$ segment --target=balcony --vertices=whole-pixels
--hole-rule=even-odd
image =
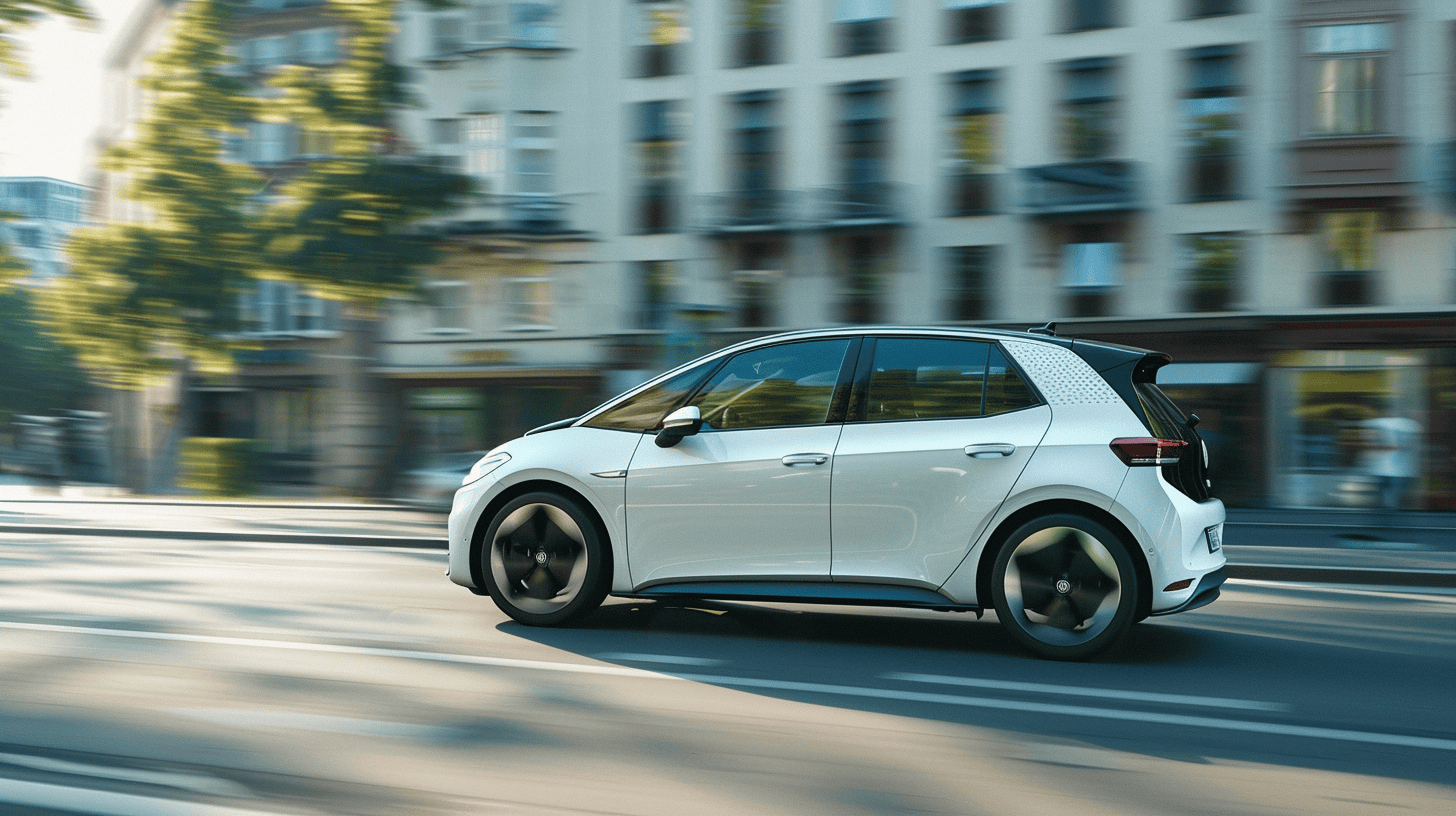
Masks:
[[[994,212],[997,200],[996,192],[998,176],[993,174],[968,174],[952,175],[948,180],[948,192],[947,211],[950,216],[967,216],[989,214]]]
[[[556,239],[582,235],[581,231],[571,227],[568,216],[569,203],[557,197],[537,194],[484,195],[483,200],[456,217],[435,227],[435,232],[442,235],[510,235],[548,239]]]
[[[792,191],[772,189],[740,191],[712,196],[704,196],[699,199],[699,230],[711,234],[735,234],[791,231],[804,225],[802,194]]]
[[[859,182],[816,190],[812,213],[816,225],[825,228],[850,228],[895,226],[904,222],[901,190],[898,185],[886,182]]]
[[[1346,209],[1400,209],[1415,193],[1415,185],[1405,173],[1407,145],[1404,139],[1387,136],[1305,138],[1290,145],[1291,175],[1287,188],[1290,207],[1296,210]]]
[[[1377,272],[1369,270],[1331,270],[1318,275],[1320,289],[1318,293],[1320,305],[1334,307],[1365,306],[1375,305]]]
[[[1142,203],[1138,194],[1136,169],[1132,162],[1107,160],[1089,160],[1022,168],[1024,191],[1022,209],[1029,215],[1040,218],[1061,218],[1092,214],[1131,212],[1140,209]]]

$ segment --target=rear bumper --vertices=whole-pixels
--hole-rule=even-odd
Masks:
[[[1210,604],[1219,596],[1221,586],[1227,579],[1226,571],[1223,566],[1204,575],[1198,582],[1189,598],[1178,606],[1165,610],[1151,612],[1151,616],[1160,616],[1173,614],[1198,608]]]

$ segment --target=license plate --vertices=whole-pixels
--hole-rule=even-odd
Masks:
[[[1220,527],[1210,527],[1205,530],[1208,549],[1210,553],[1215,553],[1221,550]]]

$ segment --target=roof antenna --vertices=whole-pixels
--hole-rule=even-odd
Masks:
[[[1056,336],[1054,322],[1049,321],[1043,326],[1034,328],[1030,328],[1026,331],[1029,333],[1043,335],[1052,337]]]

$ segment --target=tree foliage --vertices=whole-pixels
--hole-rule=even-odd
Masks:
[[[327,147],[330,157],[310,163],[304,173],[283,187],[280,203],[270,210],[265,228],[266,260],[274,274],[304,284],[317,294],[334,299],[373,301],[412,287],[411,269],[436,259],[431,243],[409,233],[408,226],[450,208],[456,196],[469,190],[466,177],[441,171],[397,152],[390,120],[391,111],[410,102],[404,71],[386,58],[398,0],[332,0],[331,8],[348,23],[350,41],[347,60],[330,67],[293,66],[282,71],[271,83],[283,91],[273,115],[293,123]]]
[[[93,17],[77,0],[0,0],[0,72],[18,77],[28,77],[28,69],[22,56],[22,50],[16,36],[21,31],[31,28],[45,14],[54,14],[84,21],[92,21]]]
[[[168,45],[151,59],[149,76],[141,83],[151,93],[149,111],[132,142],[112,147],[102,160],[102,167],[123,179],[122,195],[146,208],[149,217],[142,223],[112,223],[75,231],[69,244],[72,273],[57,280],[41,301],[56,336],[77,349],[83,364],[111,387],[141,388],[172,367],[178,355],[190,356],[204,371],[226,368],[230,359],[220,333],[232,327],[237,295],[250,278],[255,260],[255,238],[247,210],[249,197],[261,187],[262,180],[249,166],[223,161],[222,136],[252,115],[255,103],[241,82],[222,70],[228,62],[226,28],[233,4],[219,0],[195,0],[180,8]]]
[[[5,359],[5,377],[0,380],[0,419],[8,420],[12,415],[44,413],[57,409],[86,407],[90,391],[85,376],[76,363],[74,353],[47,336],[33,310],[31,293],[28,289],[18,288],[0,295],[0,359]]]
[[[200,371],[226,371],[233,365],[225,334],[237,328],[239,296],[265,277],[297,282],[313,295],[340,300],[374,300],[411,287],[411,268],[432,259],[430,245],[407,234],[411,223],[449,207],[452,194],[465,189],[462,176],[442,173],[392,154],[389,110],[405,102],[404,73],[385,59],[397,0],[332,0],[330,7],[348,33],[347,57],[334,66],[284,68],[272,79],[276,94],[249,94],[250,86],[228,71],[229,24],[240,0],[192,0],[179,10],[167,45],[152,60],[145,84],[151,105],[132,142],[111,149],[101,166],[127,180],[122,196],[147,207],[152,217],[143,223],[114,223],[76,231],[70,243],[73,273],[59,282],[44,300],[56,336],[77,348],[85,365],[114,387],[141,388],[174,368],[177,356],[189,357]],[[291,179],[267,180],[247,164],[224,160],[222,137],[258,120],[293,123],[327,154]]]

